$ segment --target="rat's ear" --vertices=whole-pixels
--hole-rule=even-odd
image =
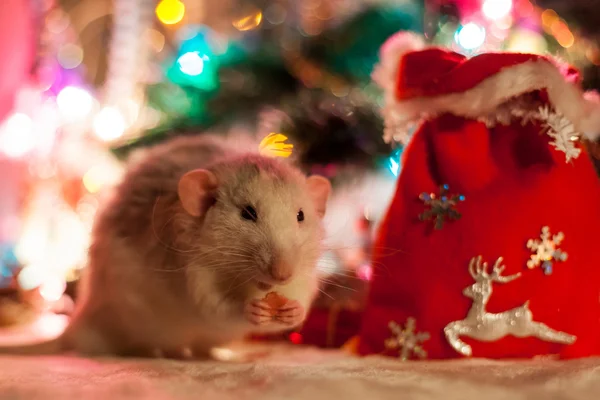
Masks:
[[[211,204],[212,193],[218,188],[218,181],[214,173],[204,169],[198,169],[186,173],[180,180],[178,186],[178,196],[186,212],[193,216],[198,217],[205,214]]]
[[[331,192],[331,184],[328,179],[318,175],[314,175],[307,178],[306,182],[308,187],[309,193],[313,200],[318,214],[321,218],[325,215],[328,199]]]

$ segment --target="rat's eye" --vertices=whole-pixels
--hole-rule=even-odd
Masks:
[[[241,214],[242,218],[256,222],[258,217],[256,210],[252,207],[252,206],[248,205],[241,210]]]
[[[304,221],[304,214],[302,210],[299,210],[297,214],[297,221],[300,222]]]

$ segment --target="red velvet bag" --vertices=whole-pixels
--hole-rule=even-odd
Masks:
[[[510,53],[484,54],[469,58],[441,49],[414,50],[406,36],[396,36],[382,48],[382,63],[373,77],[386,91],[386,138],[407,141],[396,192],[375,243],[374,261],[389,273],[374,275],[358,341],[359,354],[382,353],[406,358],[452,358],[466,356],[498,358],[515,358],[554,355],[566,358],[600,355],[600,253],[597,248],[600,237],[600,183],[590,159],[578,140],[600,133],[600,104],[580,90],[578,72],[544,56]],[[410,124],[418,126],[416,132],[408,139]]]

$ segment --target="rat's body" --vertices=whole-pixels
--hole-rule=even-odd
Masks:
[[[191,353],[196,357],[206,356],[211,348],[256,332],[271,332],[293,328],[301,323],[317,289],[316,264],[320,255],[321,219],[329,189],[328,182],[320,177],[305,178],[300,172],[278,160],[268,159],[252,154],[235,154],[214,137],[180,138],[151,149],[141,161],[130,167],[122,183],[97,217],[86,275],[82,283],[76,311],[64,334],[56,340],[39,345],[0,349],[0,352],[37,354],[67,351],[93,355],[106,354],[149,356],[160,354],[178,356]],[[272,321],[260,300],[270,291],[277,291],[291,300],[280,314],[282,323]]]

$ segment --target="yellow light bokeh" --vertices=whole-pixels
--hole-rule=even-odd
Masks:
[[[507,30],[511,28],[513,24],[513,20],[512,16],[508,15],[504,17],[498,20],[497,19],[496,26],[499,28],[503,30]]]
[[[234,27],[240,31],[246,31],[251,30],[259,26],[262,20],[262,13],[259,9],[258,11],[252,13],[248,15],[233,21],[232,23]]]
[[[543,54],[547,51],[547,43],[543,36],[539,33],[527,30],[517,30],[510,38],[507,45],[507,51],[528,53]]]
[[[559,19],[554,21],[551,26],[551,31],[557,41],[563,48],[568,48],[574,45],[575,39],[567,24],[563,21]]]
[[[556,39],[561,46],[565,48],[568,48],[574,45],[575,40],[574,36],[569,30],[565,30],[560,32],[560,33],[556,35]]]
[[[600,65],[600,50],[594,47],[590,46],[586,51],[586,56],[590,62],[594,64],[595,65]]]
[[[179,23],[183,18],[185,14],[185,6],[183,2],[179,0],[161,0],[157,6],[155,12],[157,17],[163,24],[167,25],[171,25]]]
[[[546,28],[550,28],[559,18],[557,14],[554,10],[550,9],[546,9],[548,10],[543,11],[541,15],[542,22],[544,27]]]
[[[146,34],[148,41],[155,52],[160,52],[164,49],[165,43],[166,40],[164,35],[162,33],[155,29],[150,28],[146,32]]]
[[[96,193],[100,191],[103,185],[103,180],[104,170],[99,166],[92,167],[84,176],[82,180],[85,188],[91,193]]]
[[[564,21],[560,20],[557,20],[551,24],[551,31],[554,36],[561,34],[564,31],[569,29],[567,25]]]
[[[83,49],[79,46],[75,44],[70,43],[63,46],[59,49],[56,57],[60,65],[66,69],[74,69],[82,63],[84,55]]]

